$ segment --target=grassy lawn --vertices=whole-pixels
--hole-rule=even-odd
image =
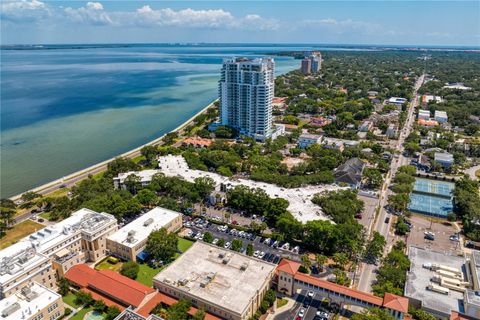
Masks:
[[[45,197],[50,197],[54,198],[56,197],[67,196],[67,195],[70,191],[70,189],[68,188],[62,188],[58,189],[45,195]]]
[[[31,220],[25,220],[6,231],[6,235],[0,239],[0,249],[7,247],[17,242],[24,237],[36,231],[45,227],[44,225],[38,223]]]
[[[178,249],[184,252],[190,248],[193,244],[193,242],[189,240],[182,238],[179,237],[178,245]]]
[[[51,219],[50,214],[51,216],[51,212],[44,212],[38,215],[42,218],[50,221]]]
[[[91,307],[87,308],[85,308],[81,310],[76,314],[72,317],[69,319],[74,320],[83,320],[84,317],[86,313],[93,310],[93,308]]]
[[[105,172],[99,172],[95,174],[91,177],[95,180],[98,180],[102,178],[104,176]]]
[[[145,156],[141,155],[138,156],[131,159],[136,163],[138,163],[143,160],[146,160]]]
[[[95,269],[98,270],[103,270],[108,269],[114,271],[119,272],[123,264],[120,260],[117,264],[113,264],[108,261],[108,257],[104,259],[101,262],[95,266]]]
[[[75,296],[71,291],[70,293],[62,298],[65,303],[73,307],[73,308],[77,308],[81,306],[79,305],[74,302],[75,298]]]
[[[137,281],[145,285],[150,287],[153,286],[153,278],[156,274],[162,270],[162,268],[158,268],[154,269],[150,267],[146,264],[140,264],[139,267],[140,267],[136,280]]]
[[[277,298],[277,308],[279,308],[287,304],[288,300],[287,302],[287,299],[281,298]]]

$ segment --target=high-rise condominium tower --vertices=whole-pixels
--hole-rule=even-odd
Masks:
[[[260,58],[252,60],[245,58],[235,58],[224,60],[221,72],[221,77],[219,82],[220,114],[221,124],[230,126],[236,128],[241,134],[249,136],[261,141],[272,136],[272,101],[274,94],[274,68],[275,66],[273,58]]]

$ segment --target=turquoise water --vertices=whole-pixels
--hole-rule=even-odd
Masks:
[[[84,320],[103,320],[104,318],[101,313],[100,313],[96,311],[93,311],[89,313],[84,317]]]
[[[220,64],[223,58],[234,56],[258,56],[265,52],[303,49],[292,47],[198,47],[131,46],[127,47],[100,47],[75,49],[66,47],[38,50],[2,50],[1,69],[1,95],[0,196],[5,197],[14,195],[130,150],[174,129],[217,97],[217,84]],[[286,57],[276,57],[277,75],[299,67],[299,61]]]

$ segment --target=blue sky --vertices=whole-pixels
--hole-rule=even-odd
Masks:
[[[423,45],[457,45],[480,46],[480,1],[401,1],[397,0],[381,1],[248,1],[130,1],[126,0],[72,1],[25,0],[2,0],[1,8],[2,44],[43,43],[116,43],[149,42],[236,42],[350,44]]]

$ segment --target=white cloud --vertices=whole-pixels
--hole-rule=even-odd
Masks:
[[[51,15],[51,11],[49,7],[44,3],[40,1],[36,0],[22,0],[20,1],[3,1],[0,7],[1,17],[2,21],[4,19],[8,21],[15,22],[30,22],[42,20],[47,18]]]
[[[66,16],[66,18],[78,23],[89,23],[95,25],[113,25],[114,23],[111,18],[109,13],[104,11],[102,3],[97,2],[88,2],[85,7],[81,7],[76,9],[69,7],[65,8],[63,12]]]

